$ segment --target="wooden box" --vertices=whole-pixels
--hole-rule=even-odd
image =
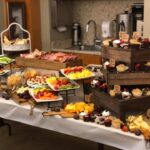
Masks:
[[[105,73],[105,78],[109,86],[110,85],[146,85],[150,84],[150,73],[142,72],[137,72],[133,73],[128,72],[126,73]]]
[[[97,104],[95,105],[99,105],[106,109],[107,109],[113,112],[117,116],[121,119],[125,120],[125,115],[129,113],[141,112],[145,111],[150,108],[150,96],[144,96],[137,98],[132,98],[129,100],[124,100],[120,98],[121,99],[117,98],[113,98],[108,95],[108,94],[101,92],[100,91],[96,89],[92,89],[93,94],[95,103]]]
[[[127,50],[119,48],[103,47],[102,52],[102,57],[105,59],[115,59],[116,61],[120,61],[125,62],[130,64],[143,62],[148,61],[150,61],[150,49],[127,49]]]
[[[58,70],[68,67],[70,67],[82,65],[82,60],[80,59],[76,59],[76,60],[63,63],[54,61],[48,61],[36,58],[31,59],[27,58],[29,59],[26,58],[18,57],[16,59],[16,64],[20,67],[30,67],[43,69],[54,70]]]

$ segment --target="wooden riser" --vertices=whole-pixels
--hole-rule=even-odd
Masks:
[[[93,97],[94,99],[96,104],[98,104],[106,109],[110,110],[111,111],[117,115],[119,117],[124,120],[125,120],[125,115],[128,113],[140,112],[145,111],[150,108],[150,97],[146,96],[144,98],[144,96],[139,98],[135,98],[128,100],[124,100],[117,98],[113,98],[108,95],[109,94],[103,93],[95,89],[92,89],[92,90],[94,97]]]
[[[59,70],[67,67],[71,67],[75,66],[82,65],[82,60],[79,59],[72,61],[64,63],[52,61],[52,62],[44,60],[39,59],[37,58],[29,59],[18,57],[16,59],[16,64],[20,67],[30,67],[44,69],[55,70]]]

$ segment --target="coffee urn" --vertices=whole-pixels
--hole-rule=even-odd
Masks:
[[[133,32],[133,23],[132,19],[133,21],[133,17],[131,13],[128,13],[128,11],[124,11],[126,12],[117,15],[116,18],[117,32],[117,37],[119,37],[119,32],[121,32],[121,31],[126,33],[130,35],[131,36]]]
[[[74,23],[72,27],[72,45],[75,46],[79,46],[79,45],[81,41],[81,27],[79,23]]]

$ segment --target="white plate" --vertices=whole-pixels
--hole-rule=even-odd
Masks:
[[[0,77],[2,75],[4,75],[10,72],[10,70],[4,70],[2,71],[4,72],[0,73]]]
[[[47,83],[50,88],[55,91],[63,91],[76,89],[80,88],[80,85],[78,84],[74,81],[70,80],[71,83],[75,85],[75,87],[63,89],[58,89],[58,90],[54,88],[54,86],[48,82]],[[62,78],[63,78],[63,77],[62,76]]]
[[[62,101],[63,100],[62,96],[58,95],[58,98],[56,99],[48,99],[42,100],[35,98],[33,91],[35,89],[31,89],[33,90],[30,90],[30,93],[33,98],[36,102],[53,102]]]
[[[41,87],[47,87],[47,84],[34,83],[33,83],[28,80],[27,81],[27,85],[32,88]]]
[[[60,70],[63,75],[71,80],[77,80],[88,79],[96,76],[94,72],[93,74],[93,71],[91,76],[82,78],[72,79],[67,75],[64,73],[64,69],[62,69]]]

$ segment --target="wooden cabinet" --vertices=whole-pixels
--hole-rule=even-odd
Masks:
[[[4,6],[4,23],[5,29],[9,24],[9,9],[8,7],[9,3],[22,3],[22,1],[25,5],[25,13],[24,11],[25,15],[25,19],[24,17],[26,28],[31,34],[32,49],[39,48],[37,49],[41,49],[41,27],[40,10],[40,0],[3,0]]]
[[[101,56],[102,55],[91,54],[77,53],[76,54],[80,57],[78,58],[82,59],[83,63],[83,65],[94,64],[101,64],[102,63]]]

